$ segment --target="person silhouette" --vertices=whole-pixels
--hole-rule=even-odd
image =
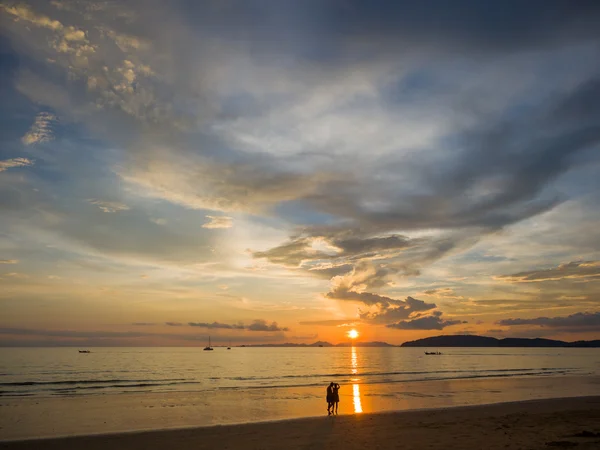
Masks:
[[[333,411],[334,403],[334,397],[333,390],[334,384],[332,381],[329,386],[327,388],[326,393],[327,409],[328,415],[331,415]]]
[[[332,385],[332,397],[333,403],[335,410],[335,414],[338,414],[339,397],[339,393],[340,385],[336,383]],[[333,407],[332,410],[333,412]]]

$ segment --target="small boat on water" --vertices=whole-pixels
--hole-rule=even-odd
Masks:
[[[227,348],[227,350],[231,350],[231,342],[230,340],[229,345]]]
[[[89,350],[78,350],[79,353],[91,353],[91,351]]]
[[[203,349],[205,351],[212,351],[214,350],[211,345],[211,340],[209,335],[209,341],[208,346]]]
[[[442,355],[442,353],[438,351],[439,352],[425,352],[425,355]]]

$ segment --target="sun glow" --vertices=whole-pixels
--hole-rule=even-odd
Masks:
[[[348,332],[347,334],[350,339],[356,339],[359,335],[359,333],[354,329],[353,329],[349,331]]]

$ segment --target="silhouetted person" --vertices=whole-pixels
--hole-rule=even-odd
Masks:
[[[335,414],[338,414],[339,397],[339,393],[340,385],[336,383],[332,386],[333,396],[332,394],[335,411]],[[332,410],[333,412],[333,407]]]
[[[329,386],[327,388],[326,400],[328,405],[327,408],[328,415],[331,415],[333,411],[334,403],[334,397],[333,390],[334,384],[332,381]]]

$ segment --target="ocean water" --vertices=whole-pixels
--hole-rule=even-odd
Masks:
[[[85,396],[124,393],[164,392],[208,392],[280,388],[292,388],[326,386],[330,381],[358,386],[385,384],[399,386],[428,381],[444,380],[578,376],[600,376],[600,349],[541,349],[451,348],[441,349],[442,355],[428,356],[423,353],[429,349],[409,348],[247,348],[235,347],[230,350],[217,348],[212,352],[206,352],[199,348],[92,348],[90,354],[80,354],[76,348],[0,348],[0,397],[13,397]]]

